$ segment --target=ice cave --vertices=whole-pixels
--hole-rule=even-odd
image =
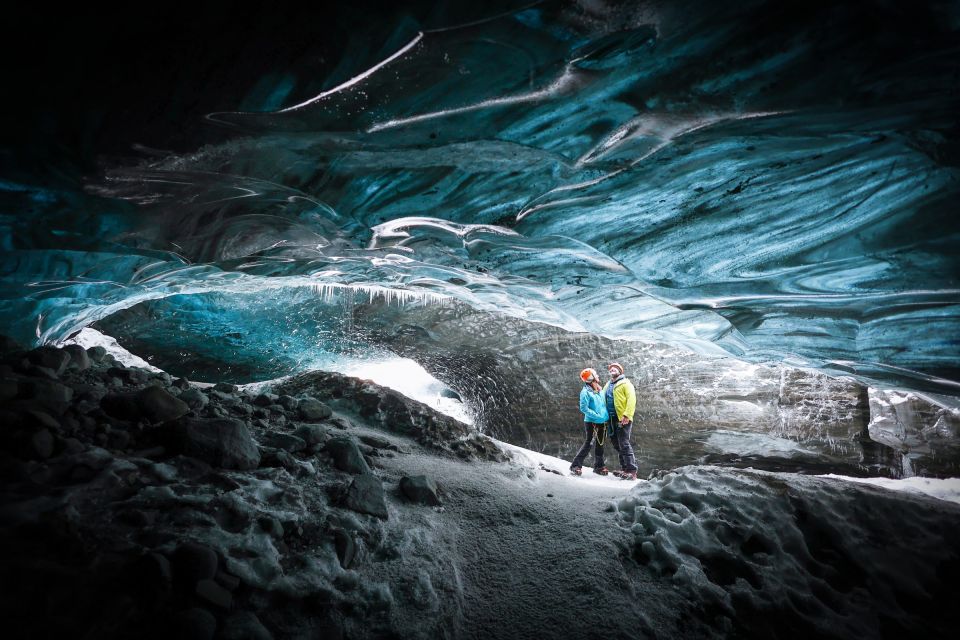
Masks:
[[[6,107],[0,149],[0,578],[6,638],[338,639],[947,638],[960,628],[960,34],[960,1],[695,0],[414,0],[293,5],[255,1],[48,9],[24,4],[5,13]]]

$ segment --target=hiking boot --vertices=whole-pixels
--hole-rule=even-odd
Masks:
[[[607,467],[604,466],[604,467],[592,469],[594,473],[599,475],[604,476],[608,475],[609,471]]]
[[[619,474],[620,479],[624,480],[628,480],[637,481],[637,471],[626,471]]]
[[[577,476],[581,476],[582,474],[582,467],[576,466],[578,467],[571,466],[570,469],[571,474]]]

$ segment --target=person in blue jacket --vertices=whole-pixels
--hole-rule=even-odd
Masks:
[[[604,464],[604,453],[603,448],[607,433],[608,411],[604,400],[596,371],[588,367],[580,373],[580,377],[584,384],[579,395],[579,408],[584,416],[584,431],[585,441],[573,461],[570,468],[571,473],[578,476],[582,474],[582,465],[590,450],[591,443],[595,443],[593,472],[602,475],[607,475],[609,471]]]

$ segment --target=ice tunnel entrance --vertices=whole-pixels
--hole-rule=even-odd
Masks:
[[[455,392],[438,380],[412,359],[386,356],[373,360],[364,360],[349,357],[312,362],[309,368],[319,368],[353,377],[366,379],[399,392],[408,397],[423,403],[440,412],[467,424],[474,424],[474,417],[468,405],[461,401]],[[77,344],[85,348],[101,346],[120,363],[126,366],[143,368],[152,371],[162,370],[120,345],[116,339],[88,326],[62,344]],[[275,380],[240,385],[256,387],[271,385]]]
[[[363,362],[349,363],[342,366],[333,365],[332,369],[336,372],[355,377],[371,380],[378,384],[395,390],[409,397],[424,403],[440,412],[450,416],[467,424],[473,424],[474,418],[468,406],[461,401],[451,389],[438,380],[412,359],[399,357],[371,362]]]

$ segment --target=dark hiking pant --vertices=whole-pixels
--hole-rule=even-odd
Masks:
[[[621,471],[634,472],[638,470],[636,459],[630,440],[633,424],[632,422],[625,426],[621,426],[615,416],[612,416],[610,422],[613,427],[613,436],[612,441],[613,447],[618,451]]]
[[[594,451],[595,459],[593,468],[596,470],[604,467],[604,455],[602,442],[606,441],[606,425],[584,422],[584,431],[585,441],[572,462],[571,467],[582,467],[585,460],[590,450],[591,442],[595,443]]]

